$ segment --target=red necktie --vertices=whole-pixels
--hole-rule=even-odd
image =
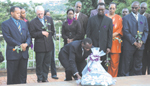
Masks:
[[[77,21],[77,15],[76,13],[75,18]]]

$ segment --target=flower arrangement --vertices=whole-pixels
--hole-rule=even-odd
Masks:
[[[137,34],[135,38],[136,38],[138,43],[141,43],[142,42],[141,38],[142,40],[142,36],[143,32],[137,31]]]
[[[120,38],[116,37],[114,37],[113,40],[118,40],[119,43],[123,42],[122,41]]]
[[[48,32],[50,32],[52,31],[48,29],[48,25],[52,25],[49,23],[47,23],[47,19],[45,19],[45,22],[43,27],[41,28],[44,29]]]
[[[21,46],[14,46],[16,47],[11,50],[18,52],[16,53],[19,53],[19,51],[23,51],[22,50]]]

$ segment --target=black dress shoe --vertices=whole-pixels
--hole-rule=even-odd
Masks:
[[[58,79],[59,78],[55,75],[51,77],[54,79]]]
[[[41,82],[50,82],[48,80],[44,80]]]

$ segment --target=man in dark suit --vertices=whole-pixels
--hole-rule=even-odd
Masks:
[[[142,60],[143,65],[142,65],[142,73],[144,75],[146,74],[146,70],[148,74],[150,74],[150,37],[149,37],[150,36],[150,32],[149,33],[146,43],[145,43],[145,48],[143,53],[143,60]],[[147,3],[146,2],[142,2],[140,6],[140,14],[146,17],[148,21],[148,26],[150,26],[150,22],[149,22],[150,20],[149,19],[150,19],[150,14],[146,13],[146,10],[147,10]],[[149,28],[150,29],[150,27]],[[150,30],[149,30],[150,31]]]
[[[104,12],[105,8],[105,4],[103,3],[99,3],[98,8],[98,14],[94,16],[89,18],[87,26],[87,32],[86,30],[87,36],[87,37],[91,38],[93,43],[93,46],[96,47],[100,47],[100,50],[102,50],[108,54],[110,51],[112,44],[112,36],[113,26],[112,19],[111,19],[106,16],[105,16]],[[106,57],[105,56],[103,57],[102,58],[103,61],[102,64],[105,69],[106,70],[107,70],[107,66],[105,65],[105,61]]]
[[[138,13],[139,7],[140,9],[139,5],[140,5],[138,1],[134,1],[131,6],[132,6],[132,12],[123,18],[123,29],[124,39],[123,46],[124,44],[123,50],[123,54],[122,63],[121,74],[122,76],[137,75],[141,75],[142,73],[142,61],[144,46],[146,42],[148,34],[148,26],[146,17],[143,16]],[[141,33],[141,39],[137,39],[136,36],[138,32]]]
[[[36,54],[36,73],[38,80],[37,80],[39,83],[44,82],[48,82],[47,78],[49,70],[50,60],[53,55],[54,54],[52,54],[54,49],[54,45],[52,37],[53,36],[55,32],[54,28],[53,19],[51,17],[45,16],[44,15],[44,8],[41,6],[37,6],[35,10],[35,11],[37,15],[37,17],[33,19],[30,23],[30,33],[33,39],[34,38],[35,38],[34,45],[34,50]],[[47,27],[44,27],[45,26]]]
[[[84,14],[80,12],[82,8],[82,4],[79,0],[77,3],[76,1],[75,8],[75,12],[74,17],[75,19],[80,21],[82,31],[82,35],[81,40],[84,39],[86,32],[87,23],[88,19],[87,15]]]
[[[66,45],[60,50],[59,55],[59,59],[62,65],[65,69],[66,77],[66,81],[71,80],[72,80],[72,75],[76,76],[74,75],[76,75],[78,79],[81,79],[81,75],[82,77],[81,73],[84,68],[86,65],[87,64],[85,60],[88,56],[89,55],[92,53],[91,50],[92,44],[92,40],[89,38],[84,38],[86,39],[74,41]]]
[[[27,25],[24,21],[20,20],[20,12],[21,12],[19,7],[14,6],[13,5],[10,9],[11,18],[7,20],[2,23],[2,30],[3,36],[5,40],[7,43],[6,55],[7,63],[7,84],[17,84],[26,83],[27,73],[27,64],[29,56],[28,53],[28,47],[30,44],[31,40]],[[21,46],[19,47],[23,49],[21,50],[23,51],[19,50],[18,54],[17,51],[12,48],[15,48],[15,46]]]
[[[91,12],[90,17],[91,17],[98,14],[98,7],[97,9],[91,10]],[[98,0],[98,4],[101,3],[105,3],[105,1],[103,0]],[[108,14],[109,12],[109,10],[105,9],[104,12],[104,14]]]

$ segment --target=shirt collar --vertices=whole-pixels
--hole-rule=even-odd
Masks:
[[[145,11],[143,14],[144,17],[145,13]]]
[[[131,13],[132,13],[135,18],[136,13],[135,15],[132,11]],[[139,15],[139,13],[136,14]]]
[[[19,20],[14,19],[16,18],[11,17],[14,22],[19,21]]]
[[[44,20],[44,16],[42,19],[38,18],[40,21]]]

